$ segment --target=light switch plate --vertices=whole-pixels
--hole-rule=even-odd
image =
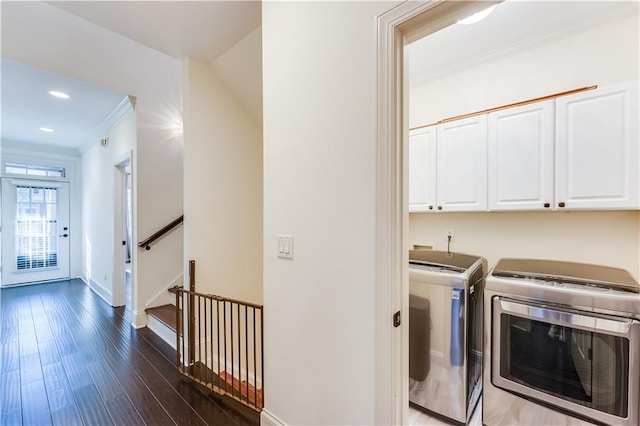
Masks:
[[[293,236],[291,235],[277,234],[277,257],[283,259],[293,259]]]

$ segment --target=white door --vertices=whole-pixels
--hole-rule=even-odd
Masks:
[[[640,132],[638,100],[639,85],[638,81],[634,81],[558,98],[556,102],[557,125],[556,130],[556,195],[557,207],[569,209],[635,209],[639,207]]]
[[[453,121],[437,125],[437,211],[487,211],[487,115],[479,115],[474,117]]]
[[[553,208],[554,150],[554,99],[513,108],[504,109],[489,114],[488,120],[489,148],[488,184],[489,210],[541,210]]]
[[[42,181],[11,178],[2,178],[2,286],[8,285],[69,278],[69,192],[68,183],[64,182]]]
[[[414,212],[433,211],[435,207],[436,197],[436,126],[429,126],[429,127],[418,129],[410,132],[409,143],[409,211]]]

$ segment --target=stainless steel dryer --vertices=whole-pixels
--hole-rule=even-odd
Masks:
[[[410,306],[409,319],[409,397],[411,404],[461,423],[468,423],[482,391],[482,330],[484,281],[487,270],[487,262],[483,257],[439,251],[413,250],[409,255]]]
[[[636,426],[640,423],[640,285],[627,271],[606,266],[538,259],[501,259],[487,278],[485,290],[483,424],[491,426],[502,425],[554,425],[597,424]]]

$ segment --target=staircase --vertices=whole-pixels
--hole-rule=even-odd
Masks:
[[[180,315],[177,319],[177,333],[173,334],[176,341],[176,353],[179,372],[193,381],[216,393],[226,396],[257,411],[261,411],[264,403],[263,392],[264,366],[263,351],[263,307],[260,305],[195,291],[195,260],[189,263],[190,290],[177,286],[168,290],[175,296]],[[175,310],[171,313],[170,307],[156,310],[155,314],[163,315],[169,323],[169,316],[176,318]]]
[[[201,362],[197,362],[190,367],[187,367],[185,372],[193,381],[210,390],[215,389],[217,393],[230,396],[234,399],[249,402],[246,405],[259,409],[263,408],[263,396],[261,388],[256,389],[254,385],[249,383],[245,380],[241,381],[224,370],[219,375]]]
[[[176,364],[179,372],[187,378],[211,391],[229,398],[256,411],[261,411],[264,405],[263,388],[264,371],[263,346],[263,306],[251,303],[195,291],[195,260],[189,263],[189,289],[176,285],[168,289],[175,302],[145,309],[148,328],[176,350]],[[162,292],[153,300],[160,301],[167,301]]]
[[[264,406],[262,389],[258,388],[244,380],[240,380],[227,371],[221,371],[219,375],[202,362],[198,361],[185,369],[186,375],[199,385],[209,390],[214,390],[220,394],[229,396],[233,399],[258,410]],[[146,309],[148,317],[148,328],[158,335],[175,349],[177,340],[176,307],[173,303]]]
[[[166,302],[172,300],[168,291],[166,290],[182,283],[182,274],[172,281],[168,286],[161,289],[146,306],[160,304],[162,305],[144,309],[147,314],[147,327],[156,334],[174,349],[177,349],[177,339],[176,332],[177,328],[176,319],[176,307],[172,304],[166,304]],[[168,233],[184,222],[184,216],[182,215],[172,221],[147,238],[139,242],[137,246],[142,249],[149,251],[157,240],[161,239]]]
[[[147,316],[147,327],[176,351],[176,364],[179,372],[196,384],[259,412],[265,404],[262,391],[264,363],[262,352],[263,342],[263,306],[195,291],[195,260],[189,260],[189,289],[181,287],[182,275],[174,280],[171,285],[162,289],[145,306],[154,306],[144,309]],[[181,216],[137,245],[149,251],[154,242],[183,222],[184,218]]]
[[[176,335],[177,330],[176,317],[176,307],[170,304],[160,306],[146,309],[145,311],[148,316],[148,328],[156,334],[174,349],[176,349],[176,344],[177,340]]]

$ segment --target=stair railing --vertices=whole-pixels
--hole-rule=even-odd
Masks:
[[[150,250],[153,243],[160,238],[177,226],[183,222],[184,216],[182,215],[165,226],[147,238],[141,241],[136,245],[141,248],[145,247],[146,250]]]
[[[169,290],[176,295],[177,353],[176,365],[180,373],[203,386],[219,394],[226,395],[257,411],[261,411],[263,407],[264,365],[263,350],[263,306],[246,302],[209,294],[195,292],[195,261],[190,261],[190,289],[175,287]],[[188,330],[183,330],[186,321]]]

